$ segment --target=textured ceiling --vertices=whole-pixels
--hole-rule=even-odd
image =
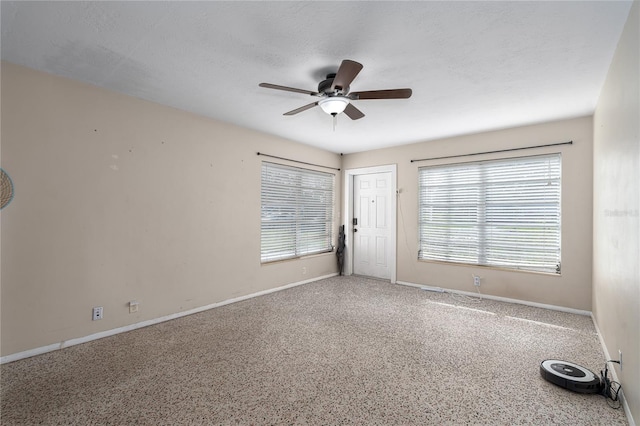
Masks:
[[[348,153],[445,137],[592,114],[632,2],[628,1],[541,2],[104,2],[1,2],[2,60],[81,81],[336,152]],[[335,72],[342,59],[353,59],[365,66],[350,87],[354,91],[412,87],[414,96],[408,100],[364,100],[354,102],[367,116],[357,122],[340,115],[334,132],[331,118],[318,107],[290,117],[281,114],[316,100],[306,95],[259,88],[260,81],[315,91],[327,72]]]

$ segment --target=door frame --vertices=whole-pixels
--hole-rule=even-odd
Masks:
[[[389,262],[390,282],[396,284],[396,262],[397,240],[397,164],[351,169],[344,170],[344,180],[343,225],[345,225],[345,248],[344,275],[353,275],[353,243],[354,235],[352,221],[353,216],[354,176],[378,173],[391,173],[391,183],[388,196],[391,201],[390,225],[390,239],[392,242],[389,249]]]

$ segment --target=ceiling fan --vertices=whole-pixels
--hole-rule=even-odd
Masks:
[[[326,79],[319,83],[317,92],[266,83],[259,83],[260,87],[306,94],[320,98],[319,100],[283,114],[288,116],[297,114],[319,105],[327,113],[334,117],[343,112],[353,121],[365,117],[363,113],[350,102],[352,101],[378,99],[406,99],[412,96],[412,90],[408,88],[353,92],[349,91],[351,83],[362,69],[363,65],[357,62],[347,59],[342,61],[341,65],[336,73],[327,74]]]

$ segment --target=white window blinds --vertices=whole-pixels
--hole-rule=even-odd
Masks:
[[[334,199],[334,174],[298,168],[263,161],[262,165],[261,212],[261,261],[266,262],[291,258],[317,253],[332,251],[332,238]]]
[[[420,242],[419,259],[473,264],[552,273],[560,273],[561,179],[561,154],[547,155],[419,168],[419,238]]]

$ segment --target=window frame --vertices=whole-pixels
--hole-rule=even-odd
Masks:
[[[562,153],[545,154],[423,166],[418,169],[418,260],[423,261],[549,274],[561,275],[562,235]],[[544,171],[544,164],[548,164],[548,170]],[[520,174],[514,174],[517,169]]]
[[[334,233],[336,174],[332,173],[267,161],[261,161],[261,168],[260,213],[261,241],[261,265],[270,263],[329,253],[334,250]],[[268,231],[275,235],[267,235]]]

